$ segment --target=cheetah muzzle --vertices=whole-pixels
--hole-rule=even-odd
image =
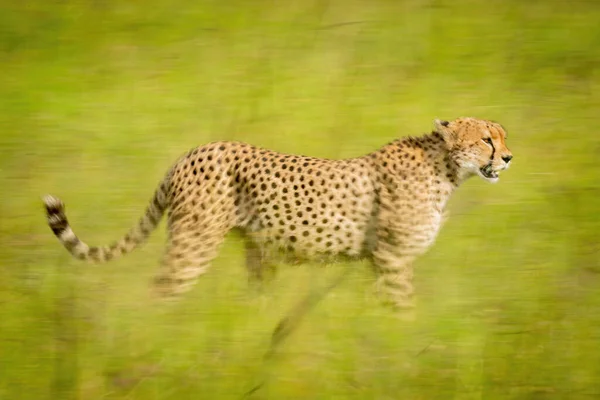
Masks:
[[[499,178],[499,174],[498,172],[493,170],[493,167],[491,163],[490,163],[479,169],[481,173],[485,178],[492,179],[497,179]]]

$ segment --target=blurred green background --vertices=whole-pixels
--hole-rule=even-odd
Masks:
[[[600,4],[596,1],[443,0],[147,1],[68,1],[2,1],[0,18],[0,399],[237,399],[263,377],[266,383],[255,395],[256,399],[586,399],[600,397],[600,222],[599,218]],[[399,136],[429,132],[434,118],[452,119],[462,115],[498,120],[507,128],[515,162],[495,186],[473,178],[456,193],[449,206],[451,216],[436,245],[416,264],[417,320],[405,323],[379,304],[372,291],[373,275],[365,263],[280,268],[279,276],[260,293],[247,286],[240,238],[230,237],[211,270],[182,302],[164,307],[150,301],[147,284],[157,269],[164,241],[164,224],[143,249],[104,266],[90,266],[71,259],[46,226],[39,195],[51,192],[65,200],[73,227],[83,240],[101,245],[120,237],[141,214],[159,180],[175,158],[192,147],[214,140],[235,139],[285,152],[335,158],[362,155]],[[332,279],[344,267],[354,272],[310,313],[268,366],[261,362],[273,328],[294,304]]]

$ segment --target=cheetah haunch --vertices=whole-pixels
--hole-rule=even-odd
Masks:
[[[263,275],[267,256],[271,250],[285,250],[300,259],[318,260],[343,258],[370,259],[378,273],[378,286],[389,301],[399,308],[412,307],[412,261],[434,243],[443,219],[442,214],[447,201],[456,188],[470,176],[477,175],[490,182],[497,182],[499,171],[507,169],[513,156],[505,144],[506,132],[499,123],[471,118],[460,118],[451,122],[436,120],[433,132],[424,136],[398,139],[365,156],[341,160],[333,160],[283,154],[237,142],[216,142],[193,149],[175,163],[158,187],[143,217],[123,238],[110,246],[91,247],[77,237],[68,223],[63,202],[49,195],[44,198],[50,228],[69,252],[77,258],[102,263],[129,252],[146,239],[167,210],[168,240],[161,270],[154,282],[155,289],[162,295],[170,296],[186,292],[207,269],[228,232],[234,229],[241,231],[246,243],[246,263],[250,276],[260,280]]]

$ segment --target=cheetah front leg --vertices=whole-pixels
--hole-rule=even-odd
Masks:
[[[249,284],[259,284],[274,277],[276,270],[275,266],[273,263],[266,259],[263,248],[249,237],[245,237],[246,267],[248,272]]]
[[[416,256],[407,255],[403,255],[403,248],[383,240],[381,240],[373,254],[373,260],[378,276],[376,286],[379,293],[383,296],[384,302],[391,305],[397,310],[409,310],[414,308],[413,267],[413,262]]]

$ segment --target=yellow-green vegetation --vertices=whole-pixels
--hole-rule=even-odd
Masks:
[[[600,397],[600,226],[599,215],[600,7],[597,1],[440,0],[220,1],[136,1],[92,0],[57,2],[36,0],[31,2],[3,2],[0,18],[0,399],[236,399],[262,380],[256,399],[583,399]],[[117,238],[138,219],[158,182],[176,157],[196,145],[220,139],[241,140],[280,151],[335,158],[361,155],[399,136],[429,132],[434,118],[452,119],[461,115],[498,120],[507,128],[515,161],[495,186],[475,178],[465,184],[450,202],[450,218],[433,249],[415,266],[418,303],[415,322],[403,321],[379,304],[372,291],[373,275],[364,262],[331,266],[281,266],[278,276],[261,291],[248,287],[239,238],[229,238],[213,268],[180,303],[158,306],[148,295],[148,283],[158,267],[164,239],[163,228],[140,251],[108,264],[95,267],[72,260],[45,225],[40,196],[50,192],[65,200],[72,225],[83,240],[99,245]],[[261,360],[279,318],[316,288],[325,287],[345,267],[354,271],[319,303],[266,366]]]

